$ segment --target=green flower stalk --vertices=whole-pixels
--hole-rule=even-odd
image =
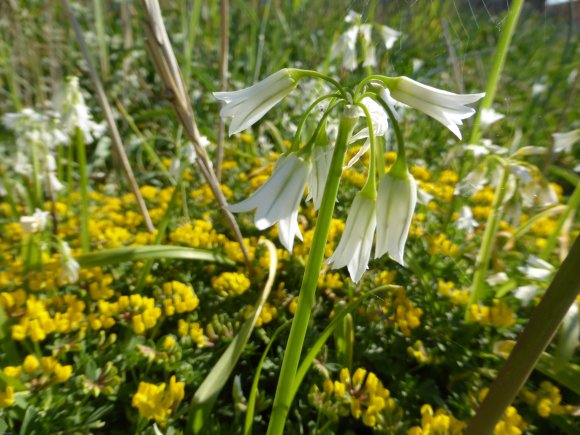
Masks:
[[[283,433],[286,419],[293,398],[294,382],[315,296],[319,272],[322,266],[325,248],[330,227],[349,138],[359,117],[359,110],[354,106],[346,106],[340,121],[338,135],[329,171],[313,238],[312,247],[306,266],[297,307],[289,337],[283,361],[278,383],[268,430],[268,434],[274,435]]]
[[[232,118],[230,134],[244,130],[258,121],[295,88],[300,78],[309,77],[325,80],[335,86],[335,92],[318,98],[308,107],[299,124],[291,149],[280,157],[272,175],[258,191],[242,202],[229,206],[231,212],[245,212],[256,209],[254,222],[258,229],[265,229],[278,223],[281,242],[291,253],[295,236],[301,237],[297,219],[298,208],[308,179],[310,197],[319,213],[299,295],[298,303],[282,364],[268,430],[271,435],[282,434],[292,401],[301,379],[297,379],[297,371],[314,301],[347,148],[349,144],[365,138],[366,143],[351,161],[349,167],[366,152],[370,150],[370,165],[366,184],[355,197],[340,241],[334,253],[327,261],[335,268],[347,267],[353,281],[359,281],[368,267],[375,234],[377,233],[375,258],[386,254],[403,265],[404,249],[417,199],[416,183],[407,168],[403,136],[398,123],[399,116],[394,109],[394,100],[399,100],[435,118],[458,136],[461,120],[473,115],[475,109],[465,106],[480,99],[482,94],[458,95],[426,86],[405,77],[394,78],[371,76],[361,82],[353,91],[347,90],[330,77],[313,71],[283,69],[251,87],[233,92],[214,93],[215,97],[225,102],[220,115]],[[385,175],[382,154],[377,152],[377,137],[385,137],[390,119],[397,139],[398,157],[391,171]],[[317,106],[326,99],[330,101],[310,140],[301,148],[300,137],[307,119]],[[346,104],[340,120],[336,143],[333,151],[326,136],[327,117],[337,106]],[[383,165],[378,200],[376,182],[377,162]],[[353,135],[354,127],[361,116],[366,117],[366,126]]]

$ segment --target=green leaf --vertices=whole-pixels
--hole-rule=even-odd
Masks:
[[[563,205],[558,205],[553,207],[546,209],[530,218],[523,224],[519,226],[513,234],[512,237],[515,241],[516,240],[521,237],[525,234],[538,222],[543,219],[562,212],[567,208]]]
[[[197,434],[202,433],[202,429],[207,421],[216,400],[218,396],[234,369],[254,328],[257,319],[270,293],[275,277],[277,265],[277,255],[275,246],[269,241],[264,239],[259,242],[267,245],[270,255],[269,277],[258,302],[249,318],[244,323],[236,336],[206,377],[196,392],[191,402],[186,430],[186,433],[192,433]]]
[[[352,371],[353,350],[354,340],[354,327],[352,313],[347,313],[334,331],[334,339],[336,350],[337,360],[341,367],[345,367]],[[343,303],[341,307],[345,307]]]
[[[250,393],[247,405],[247,409],[244,426],[244,435],[250,435],[252,432],[252,428],[254,417],[255,407],[258,391],[258,386],[262,368],[270,349],[280,333],[291,325],[291,320],[289,320],[277,328],[267,345],[256,368]]]
[[[109,249],[82,255],[76,258],[81,267],[87,268],[127,262],[164,258],[169,259],[194,260],[214,262],[225,264],[234,265],[234,262],[214,252],[208,250],[175,246],[158,245],[154,246],[138,246]]]
[[[547,376],[561,385],[567,388],[580,396],[580,366],[572,363],[564,364],[561,369],[557,370],[553,367],[555,367],[556,358],[547,352],[543,352],[537,364],[534,369]],[[510,353],[503,350],[501,350],[506,348],[509,343],[515,344],[515,341],[511,340],[508,340],[496,343],[494,353],[506,359]]]
[[[38,430],[41,428],[39,419],[38,418],[38,411],[32,406],[28,406],[25,413],[20,430],[19,435],[33,435],[37,433],[43,433]]]

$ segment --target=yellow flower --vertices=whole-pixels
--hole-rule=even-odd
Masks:
[[[147,419],[155,419],[159,424],[164,425],[167,418],[171,415],[172,411],[184,397],[184,388],[185,384],[182,382],[176,382],[175,375],[170,378],[169,388],[166,391],[166,384],[164,383],[157,385],[144,382],[140,382],[137,392],[133,395],[132,402],[132,406],[138,408],[140,414]]]
[[[12,406],[14,403],[14,390],[12,386],[6,386],[6,390],[4,392],[0,392],[0,408],[6,408]]]
[[[216,277],[212,278],[212,287],[221,295],[225,297],[228,296],[238,296],[246,292],[250,286],[250,281],[243,273],[225,272]]]
[[[3,373],[8,377],[16,379],[20,376],[21,368],[21,366],[7,366],[3,368]]]
[[[68,365],[62,366],[61,364],[57,363],[54,367],[54,374],[57,382],[59,383],[63,383],[65,382],[71,377],[72,373],[72,365]]]
[[[36,372],[36,371],[40,365],[39,361],[37,357],[33,355],[27,355],[24,360],[22,366],[25,372],[30,375]]]

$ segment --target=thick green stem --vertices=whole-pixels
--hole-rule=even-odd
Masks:
[[[548,239],[547,243],[540,253],[540,258],[545,260],[549,258],[555,247],[566,221],[573,212],[574,214],[580,206],[580,183],[578,183],[572,195],[569,200],[568,204],[566,208],[560,217],[558,221],[555,229]]]
[[[506,168],[501,168],[502,173],[501,178],[496,188],[494,200],[487,221],[481,245],[476,262],[475,270],[469,303],[466,308],[466,319],[471,305],[476,303],[482,299],[484,288],[484,281],[495,242],[500,221],[503,209],[503,204],[506,192],[506,187],[510,173]]]
[[[576,238],[571,250],[533,314],[524,330],[519,337],[515,346],[491,387],[476,415],[470,422],[465,433],[472,435],[485,435],[493,433],[495,426],[514,399],[533,369],[541,355],[556,333],[561,322],[580,291],[580,281],[578,277],[578,269],[580,265],[580,239]]]
[[[83,133],[77,126],[75,134],[76,135],[75,139],[77,151],[77,156],[79,168],[79,176],[81,199],[81,246],[84,253],[90,252],[89,225],[89,215],[88,206],[89,208],[88,191],[87,168],[85,143]]]
[[[509,9],[501,35],[498,44],[493,61],[486,88],[485,95],[481,102],[480,107],[476,115],[469,143],[474,144],[478,143],[481,136],[481,132],[480,123],[482,110],[491,108],[496,93],[497,87],[509,49],[511,40],[515,30],[524,0],[513,0]]]
[[[319,274],[322,264],[329,230],[334,208],[349,138],[358,119],[358,109],[353,106],[347,106],[340,121],[338,136],[315,229],[310,253],[306,265],[296,311],[293,321],[280,373],[270,421],[268,431],[268,435],[282,435],[286,419],[292,400],[297,369],[315,298],[315,293]]]

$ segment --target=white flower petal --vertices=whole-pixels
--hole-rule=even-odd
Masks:
[[[397,100],[412,107],[423,112],[437,120],[451,131],[461,140],[461,134],[457,126],[462,124],[462,120],[471,116],[475,113],[475,109],[464,105],[474,103],[486,95],[482,93],[472,94],[456,94],[425,85],[407,77],[399,77],[391,80],[393,80],[393,85],[389,87],[392,97]]]
[[[237,91],[229,92],[216,92],[213,94],[217,99],[226,103],[222,108],[220,112],[220,116],[225,117],[231,117],[232,121],[229,128],[229,132],[230,136],[248,128],[264,116],[271,108],[277,104],[293,90],[296,86],[297,82],[292,76],[288,69],[282,69],[254,85],[248,88]]]
[[[409,173],[405,179],[394,178],[390,174],[386,174],[382,179],[379,185],[377,201],[377,240],[375,252],[375,258],[378,258],[386,254],[403,266],[404,264],[404,249],[417,199],[417,190],[416,181]]]
[[[334,253],[326,262],[328,264],[333,264],[333,269],[335,269],[347,266],[351,278],[354,282],[358,282],[368,267],[368,262],[370,258],[374,234],[376,227],[375,201],[364,196],[359,192],[355,197],[351,206],[347,219],[344,232]]]

